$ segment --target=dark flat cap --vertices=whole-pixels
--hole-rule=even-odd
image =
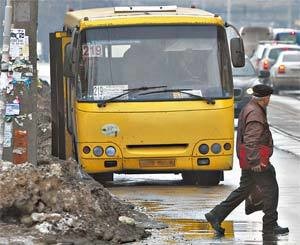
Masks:
[[[252,89],[253,89],[253,96],[259,97],[263,97],[271,95],[273,92],[273,91],[272,87],[262,84],[257,84],[259,85],[255,85]]]

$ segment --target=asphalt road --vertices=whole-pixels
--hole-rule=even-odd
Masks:
[[[213,231],[204,218],[204,214],[225,198],[238,185],[240,174],[237,158],[234,159],[234,167],[232,171],[225,172],[225,179],[219,186],[211,187],[188,186],[183,184],[180,175],[165,174],[157,175],[115,175],[115,181],[109,186],[109,190],[117,196],[133,203],[157,220],[168,224],[168,228],[161,230],[153,230],[153,235],[146,240],[136,244],[262,244],[299,244],[300,238],[300,177],[300,144],[298,139],[299,131],[299,101],[287,97],[273,96],[268,112],[268,116],[272,127],[273,136],[276,148],[271,160],[276,169],[280,193],[279,204],[278,208],[280,225],[289,227],[290,231],[289,235],[275,238],[270,241],[263,241],[261,230],[263,213],[259,212],[249,215],[245,215],[244,202],[229,215],[223,225],[226,230],[225,236],[221,238],[215,237]]]

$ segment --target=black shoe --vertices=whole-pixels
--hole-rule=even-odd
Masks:
[[[212,227],[218,234],[219,235],[224,235],[225,231],[225,229],[220,226],[220,222],[219,221],[213,214],[209,212],[210,213],[206,213],[205,216],[206,220],[209,222]]]
[[[289,231],[288,227],[281,227],[277,225],[278,226],[272,227],[274,228],[264,230],[263,233],[267,235],[276,235],[285,234],[289,233]]]

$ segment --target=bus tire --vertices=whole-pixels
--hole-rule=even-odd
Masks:
[[[218,185],[222,177],[222,171],[191,171],[189,172],[183,172],[182,175],[184,183],[187,184],[197,185],[204,186],[214,186]]]
[[[113,173],[97,173],[95,174],[90,174],[91,177],[96,181],[102,184],[104,184],[109,181],[113,181]]]

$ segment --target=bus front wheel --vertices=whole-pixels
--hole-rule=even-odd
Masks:
[[[182,175],[183,180],[185,184],[199,185],[204,186],[213,186],[218,185],[222,177],[222,171],[191,171],[189,172],[183,172]]]

